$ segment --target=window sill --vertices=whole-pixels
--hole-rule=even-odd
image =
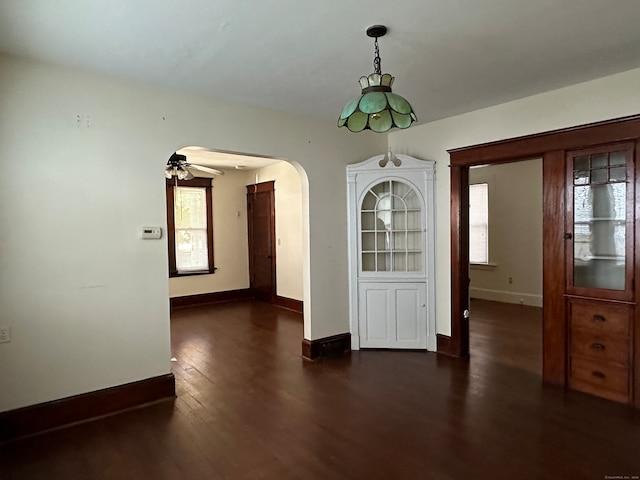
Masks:
[[[174,272],[169,274],[170,279],[171,278],[184,277],[194,276],[207,275],[215,273],[216,268],[212,269],[214,270],[199,271],[189,272]]]
[[[496,269],[497,268],[497,264],[493,263],[470,263],[469,265],[470,269],[475,270],[481,270],[492,271]]]

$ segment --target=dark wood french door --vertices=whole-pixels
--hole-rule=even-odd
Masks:
[[[275,216],[274,193],[274,181],[270,181],[247,186],[247,202],[248,236],[250,286],[253,297],[259,300],[273,303],[276,293],[276,267],[275,244]]]

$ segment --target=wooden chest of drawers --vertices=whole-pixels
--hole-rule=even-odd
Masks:
[[[627,403],[631,400],[631,329],[634,307],[628,304],[575,298],[570,298],[569,303],[569,356],[568,383],[571,388],[612,400]]]

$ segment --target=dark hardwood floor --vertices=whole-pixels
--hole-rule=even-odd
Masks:
[[[542,308],[526,306],[476,299],[471,299],[470,336],[470,354],[474,363],[482,362],[487,363],[497,363],[524,370],[542,377]]]
[[[414,351],[360,351],[348,356],[310,364],[301,359],[302,322],[297,314],[265,304],[241,301],[232,303],[179,309],[172,316],[173,369],[177,382],[178,398],[0,446],[0,479],[430,479],[439,480],[498,479],[603,479],[607,476],[640,475],[640,413],[627,406],[542,384],[539,374],[508,363],[479,353],[481,342],[475,345],[475,356],[470,362]]]

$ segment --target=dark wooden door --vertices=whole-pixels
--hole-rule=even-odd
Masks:
[[[274,181],[247,186],[247,204],[250,287],[253,297],[260,300],[273,303],[276,291],[275,227]]]

